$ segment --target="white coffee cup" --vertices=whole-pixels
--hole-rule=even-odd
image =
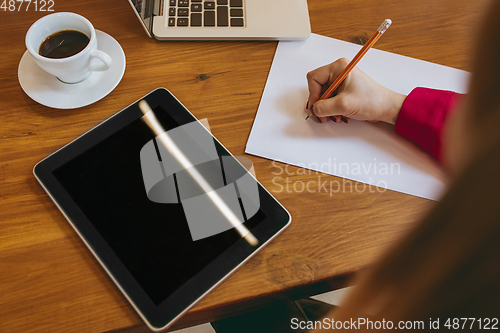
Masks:
[[[87,19],[80,15],[74,13],[62,12],[48,15],[41,18],[30,27],[26,35],[26,47],[36,63],[45,71],[55,76],[61,81],[65,83],[77,83],[82,81],[89,77],[93,71],[106,71],[112,66],[112,60],[110,56],[104,52],[97,49],[97,41],[95,29]],[[77,54],[64,58],[49,58],[39,54],[40,45],[45,41],[45,39],[55,33],[64,30],[73,30],[81,32],[89,37],[89,42],[85,48]]]

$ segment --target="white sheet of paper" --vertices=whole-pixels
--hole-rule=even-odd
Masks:
[[[440,164],[416,146],[381,124],[356,121],[351,120],[349,124],[328,122],[323,124],[311,119],[305,121],[305,106],[308,95],[306,76],[308,72],[342,57],[352,59],[362,46],[318,35],[313,34],[305,41],[279,43],[248,142],[246,148],[246,153],[341,177],[366,184],[379,185],[378,191],[389,189],[437,201],[443,192],[446,181],[446,172]],[[407,95],[416,87],[425,87],[466,93],[470,73],[463,71],[379,50],[371,49],[357,66],[380,84],[394,91]],[[338,192],[338,184],[330,184],[316,190]],[[273,174],[284,179],[287,175],[282,168],[276,167]],[[300,183],[294,190],[307,191]],[[288,186],[282,182],[280,186]],[[362,191],[363,186],[356,189]]]

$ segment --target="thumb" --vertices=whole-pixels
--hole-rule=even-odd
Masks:
[[[315,115],[319,117],[338,116],[350,116],[350,112],[348,106],[344,97],[341,94],[334,97],[328,99],[316,101],[313,106]]]

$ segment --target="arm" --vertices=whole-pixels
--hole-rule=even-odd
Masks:
[[[339,123],[341,115],[355,120],[381,121],[394,124],[398,133],[417,144],[421,148],[442,162],[441,149],[443,126],[449,115],[454,109],[460,95],[453,92],[423,88],[416,88],[407,96],[396,93],[378,84],[357,68],[353,70],[340,86],[335,97],[324,100],[319,100],[322,93],[347,65],[347,59],[339,59],[333,63],[319,68],[308,73],[307,77],[309,92],[309,96],[307,106],[322,122],[326,122],[329,118]]]
[[[405,137],[433,156],[438,160],[442,162],[442,156],[441,152],[442,146],[443,127],[447,120],[449,115],[453,113],[458,100],[461,95],[450,91],[437,90],[424,88],[415,88],[406,98],[396,120],[396,132]]]

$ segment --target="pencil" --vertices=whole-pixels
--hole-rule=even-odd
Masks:
[[[377,41],[382,35],[390,26],[393,22],[389,19],[386,19],[377,30],[375,33],[360,50],[356,55],[341,73],[330,86],[322,95],[319,100],[323,100],[329,98],[345,79],[352,70],[362,58],[368,51]],[[310,113],[306,118],[306,120],[310,117]]]

